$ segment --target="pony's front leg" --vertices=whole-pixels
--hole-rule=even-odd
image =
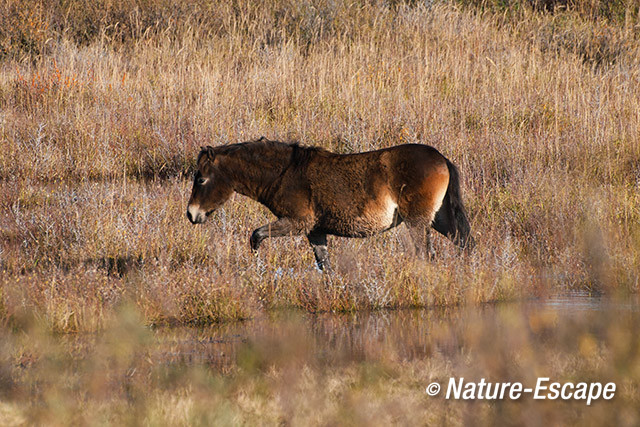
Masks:
[[[263,240],[269,237],[281,237],[289,235],[295,235],[306,234],[308,229],[307,222],[302,220],[296,220],[289,218],[282,218],[269,224],[263,226],[253,231],[250,240],[250,245],[252,250],[257,250]]]

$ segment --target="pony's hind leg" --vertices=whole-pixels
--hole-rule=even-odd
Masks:
[[[434,251],[430,233],[431,229],[430,225],[431,221],[426,218],[416,218],[406,221],[410,234],[415,246],[417,255],[422,258],[433,259],[435,255],[435,251]]]
[[[409,230],[419,256],[433,258],[434,251],[431,240],[431,226],[437,212],[441,207],[448,187],[449,175],[444,159],[437,165],[427,165],[427,170],[422,170],[422,178],[417,174],[412,183],[406,185],[401,188],[398,206],[400,215],[404,218]]]
[[[431,237],[431,228],[435,216],[442,203],[442,199],[444,195],[444,190],[435,194],[434,193],[420,194],[414,196],[410,203],[404,204],[400,213],[404,218],[417,251],[417,255],[423,258],[427,257],[433,259],[435,252],[433,248]]]
[[[328,257],[327,242],[327,238],[326,234],[314,233],[312,232],[307,235],[309,242],[313,249],[317,265],[320,270],[324,270],[329,271],[331,270],[329,263]]]

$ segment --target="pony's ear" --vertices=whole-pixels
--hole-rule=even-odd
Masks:
[[[197,158],[196,163],[200,168],[201,161],[208,162],[213,162],[213,159],[215,154],[213,150],[213,147],[209,146],[201,146],[201,150]]]
[[[207,158],[206,161],[210,161],[212,162],[215,156],[215,152],[213,147],[211,146],[201,146],[201,150],[198,157],[197,163],[200,163],[200,161],[206,154]]]

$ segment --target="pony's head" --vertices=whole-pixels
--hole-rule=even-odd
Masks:
[[[194,182],[190,199],[187,208],[187,218],[193,223],[203,223],[210,214],[227,200],[234,191],[230,183],[221,172],[216,158],[215,149],[212,147],[202,147],[197,160],[197,169],[194,178]]]

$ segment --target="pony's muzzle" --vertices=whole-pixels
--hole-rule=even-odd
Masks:
[[[187,209],[187,217],[192,224],[202,223],[205,222],[206,218],[207,217],[206,212],[202,211],[198,206],[195,206],[189,205]]]

